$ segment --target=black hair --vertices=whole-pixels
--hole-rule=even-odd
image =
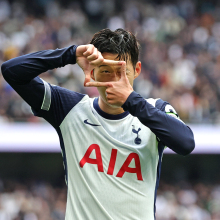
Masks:
[[[137,61],[138,63],[139,49],[140,47],[138,42],[136,38],[132,33],[121,28],[114,30],[116,31],[111,31],[110,29],[106,28],[94,34],[93,38],[90,42],[90,44],[92,44],[102,53],[106,52],[114,54],[118,54],[117,58],[120,60],[125,60],[126,62],[129,58],[130,59],[134,68],[135,68]]]

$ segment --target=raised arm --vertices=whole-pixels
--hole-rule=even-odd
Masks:
[[[35,115],[44,118],[56,128],[61,122],[70,109],[80,101],[84,95],[56,86],[52,86],[38,77],[38,75],[51,69],[62,67],[68,64],[74,64],[77,62],[84,72],[86,77],[85,82],[90,81],[90,74],[95,65],[103,62],[103,58],[101,54],[94,46],[89,44],[89,45],[72,46],[61,49],[40,51],[15,58],[3,63],[1,67],[3,76],[5,79],[14,89],[32,108]]]
[[[33,53],[14,58],[10,60],[3,63],[1,67],[2,73],[4,78],[23,99],[37,112],[41,107],[44,96],[45,87],[44,86],[44,82],[37,76],[42,73],[52,69],[65,66],[67,64],[72,64],[76,63],[75,54],[76,46],[71,46],[66,48],[53,50],[46,50]]]
[[[132,92],[126,101],[122,106],[124,110],[128,110],[132,115],[137,117],[141,122],[152,130],[152,131],[164,144],[175,152],[181,155],[187,155],[192,152],[195,147],[194,137],[193,133],[190,128],[186,125],[174,115],[174,117],[170,116],[169,113],[174,114],[168,107],[167,111],[165,106],[170,104],[161,100],[160,110],[149,103],[142,97],[136,92]]]

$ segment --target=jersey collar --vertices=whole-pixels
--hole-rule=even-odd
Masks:
[[[95,98],[93,102],[93,106],[95,110],[96,110],[98,114],[102,116],[103,118],[113,120],[117,120],[122,119],[128,115],[129,113],[130,112],[126,111],[120,114],[115,115],[109,114],[101,110],[101,109],[98,104],[98,98]]]

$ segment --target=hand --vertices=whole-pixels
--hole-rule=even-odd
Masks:
[[[77,47],[76,52],[76,60],[77,64],[81,67],[84,72],[85,76],[84,87],[86,83],[90,82],[91,76],[91,72],[94,68],[97,65],[101,64],[104,60],[103,56],[102,55],[97,49],[94,45],[90,44],[86,45],[81,45]]]
[[[106,95],[107,101],[110,105],[114,105],[115,106],[120,107],[124,104],[128,97],[133,91],[133,89],[127,77],[126,72],[126,62],[124,61],[118,61],[104,60],[104,63],[108,64],[117,65],[115,64],[120,65],[122,66],[121,71],[121,77],[119,81],[105,82],[89,82],[85,84],[85,86],[90,87],[106,87]]]

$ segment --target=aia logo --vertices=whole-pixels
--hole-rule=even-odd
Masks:
[[[141,128],[138,128],[138,130],[135,130],[135,126],[133,125],[132,124],[133,129],[132,127],[132,132],[136,134],[137,134],[137,136],[134,141],[134,143],[138,145],[141,144],[141,139],[139,137],[138,133],[140,132]]]
[[[130,153],[124,162],[122,166],[118,172],[116,176],[122,178],[125,172],[132,173],[136,173],[137,177],[137,179],[143,181],[141,170],[141,166],[139,156],[137,153]],[[83,167],[86,163],[95,164],[96,164],[99,172],[104,172],[103,164],[102,160],[101,151],[99,145],[95,144],[91,144],[93,145],[90,145],[85,154],[79,163],[80,167],[83,168]],[[112,149],[110,159],[108,168],[107,173],[109,175],[113,175],[114,170],[117,157],[117,149]],[[90,156],[93,150],[95,151],[96,159],[90,158]],[[135,163],[135,167],[133,168],[129,167],[130,164],[133,159],[134,159]]]

